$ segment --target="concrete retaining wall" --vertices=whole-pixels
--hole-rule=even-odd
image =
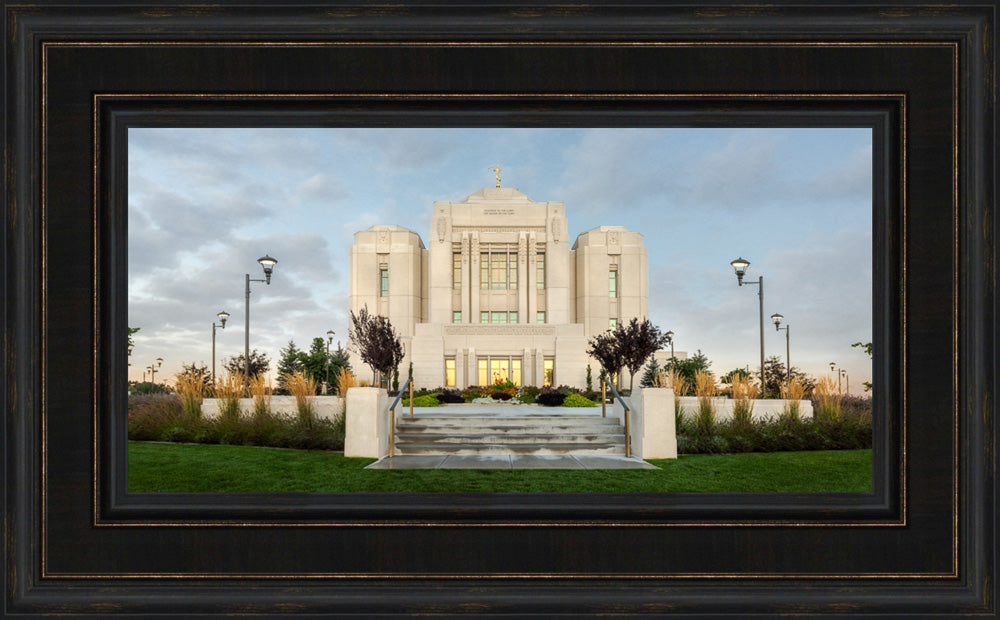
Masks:
[[[337,396],[315,396],[313,402],[314,409],[318,418],[334,419],[344,413],[344,398]],[[271,412],[297,416],[298,412],[294,396],[271,396]],[[216,417],[219,413],[219,399],[209,399],[205,398],[202,405],[202,412],[205,417]],[[245,398],[240,400],[240,410],[245,414],[252,413],[254,405],[253,399]]]
[[[752,407],[751,416],[754,421],[763,421],[769,419],[777,419],[783,412],[785,405],[788,401],[780,399],[757,399],[752,401]],[[722,422],[732,419],[735,401],[728,398],[718,397],[711,400],[715,406],[716,421]],[[692,418],[696,415],[698,408],[698,397],[687,396],[679,398],[682,412],[687,418]],[[813,409],[811,400],[799,400],[799,406],[800,418],[810,420],[813,416]]]
[[[677,458],[677,447],[674,408],[674,394],[671,389],[661,388],[637,388],[626,400],[630,406],[629,433],[631,440],[631,455],[640,458]],[[624,426],[624,406],[616,399],[612,409],[613,413]]]

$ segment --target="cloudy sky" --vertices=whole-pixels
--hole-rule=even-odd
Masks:
[[[739,288],[729,262],[739,255],[751,262],[747,279],[765,278],[765,317],[781,312],[790,328],[792,364],[815,376],[828,371],[831,360],[848,371],[853,393],[872,375],[870,361],[852,342],[872,340],[872,268],[871,129],[173,129],[129,130],[129,326],[139,326],[129,379],[142,379],[142,369],[158,357],[165,359],[156,379],[172,376],[185,363],[211,364],[211,325],[220,309],[232,314],[226,329],[217,331],[217,360],[243,352],[244,274],[263,277],[256,259],[267,253],[279,260],[271,284],[251,286],[251,347],[265,351],[274,363],[289,340],[304,348],[331,328],[346,347],[348,303],[348,253],[354,233],[375,224],[395,224],[417,231],[426,242],[434,200],[458,201],[496,181],[491,166],[500,165],[503,185],[516,188],[536,201],[564,201],[571,238],[599,225],[620,225],[643,234],[649,255],[651,321],[675,334],[676,351],[705,352],[718,375],[743,366],[759,367],[759,323],[757,286]],[[765,354],[785,356],[785,331],[777,332],[767,318]]]

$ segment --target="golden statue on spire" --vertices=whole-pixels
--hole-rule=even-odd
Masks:
[[[498,165],[490,169],[490,170],[495,172],[496,176],[496,188],[501,188],[500,175],[501,168]]]

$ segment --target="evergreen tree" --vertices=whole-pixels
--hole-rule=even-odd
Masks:
[[[281,357],[277,365],[278,382],[275,394],[289,394],[286,383],[285,377],[292,374],[295,371],[303,371],[304,354],[295,344],[293,340],[289,340],[288,345],[279,352]]]
[[[652,387],[655,382],[657,374],[660,370],[660,366],[655,359],[650,359],[645,368],[645,370],[640,380],[640,387]]]

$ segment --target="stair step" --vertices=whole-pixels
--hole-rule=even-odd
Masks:
[[[542,424],[555,425],[615,426],[621,423],[615,418],[604,418],[592,416],[559,417],[555,416],[535,417],[471,417],[463,416],[431,417],[418,416],[413,418],[397,415],[396,420],[397,425],[456,426],[500,426],[523,425],[538,425]]]
[[[618,434],[586,435],[514,434],[509,435],[497,434],[472,435],[468,434],[456,435],[431,435],[419,434],[415,435],[399,433],[396,436],[396,445],[411,444],[475,444],[479,445],[484,444],[524,445],[531,444],[543,445],[560,444],[579,444],[607,443],[611,442],[624,444],[624,436]]]
[[[493,455],[516,454],[547,455],[573,454],[578,455],[594,455],[601,454],[624,455],[625,451],[624,442],[618,443],[586,444],[471,444],[396,444],[395,453],[401,455],[439,454],[472,455]]]
[[[541,434],[610,434],[623,432],[623,427],[618,425],[498,425],[479,426],[475,425],[457,425],[453,426],[410,424],[401,425],[397,424],[397,433],[415,433],[459,435],[464,434],[511,434],[518,433]]]

